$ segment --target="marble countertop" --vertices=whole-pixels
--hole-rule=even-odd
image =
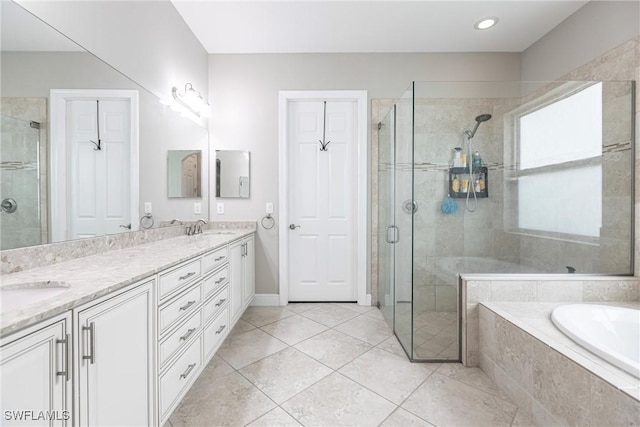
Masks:
[[[10,334],[132,284],[201,254],[255,232],[253,228],[242,229],[210,230],[200,235],[175,237],[129,248],[76,259],[52,265],[0,276],[1,282],[0,288],[14,288],[19,283],[67,282],[69,289],[43,301],[39,301],[14,309],[0,311],[0,337]]]

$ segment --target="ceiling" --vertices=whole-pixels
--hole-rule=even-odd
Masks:
[[[521,52],[527,48],[584,5],[588,1],[562,0],[558,1],[522,0],[498,1],[347,1],[341,0],[319,1],[269,1],[171,0],[187,24],[209,53],[356,53],[401,52]],[[492,29],[481,31],[474,29],[474,23],[487,16],[499,17],[499,23]]]

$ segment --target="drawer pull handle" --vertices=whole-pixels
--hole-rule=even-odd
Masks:
[[[219,302],[214,305],[217,307],[218,307],[222,305],[226,300],[226,298],[224,299],[219,300]]]
[[[187,378],[187,377],[195,367],[196,365],[196,363],[194,363],[189,365],[186,371],[182,374],[180,375],[180,379],[182,379]]]
[[[223,332],[222,331],[226,328],[226,325],[222,325],[215,333],[215,334],[219,334]]]
[[[219,256],[221,257],[216,257],[214,260],[214,262],[217,262],[222,260],[225,259],[225,256]]]
[[[191,306],[197,302],[194,300],[191,301],[188,301],[184,306],[180,307],[179,311],[184,311],[188,309]]]
[[[192,328],[188,330],[186,334],[179,338],[181,339],[178,340],[182,341],[186,341],[193,333],[196,329],[197,328]]]
[[[181,276],[179,278],[179,280],[185,280],[190,277],[196,274],[196,272],[190,272],[186,274],[187,275]]]
[[[223,282],[225,279],[226,281],[226,277],[222,277],[214,282],[216,283],[214,284],[219,284]]]

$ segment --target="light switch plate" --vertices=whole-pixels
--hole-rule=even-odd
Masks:
[[[197,202],[195,202],[194,205],[194,214],[201,214],[201,203]]]
[[[266,213],[269,214],[273,214],[273,203],[269,202],[267,202],[266,205]]]
[[[152,203],[150,202],[145,202],[144,205],[144,213],[147,214],[151,214],[152,212]]]
[[[224,203],[217,203],[217,214],[221,214],[220,215],[224,214]]]

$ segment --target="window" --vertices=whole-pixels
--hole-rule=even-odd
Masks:
[[[518,120],[519,134],[519,166],[516,174],[518,186],[518,228],[524,230],[592,237],[599,237],[602,221],[602,83],[597,83],[554,102],[520,116]]]

